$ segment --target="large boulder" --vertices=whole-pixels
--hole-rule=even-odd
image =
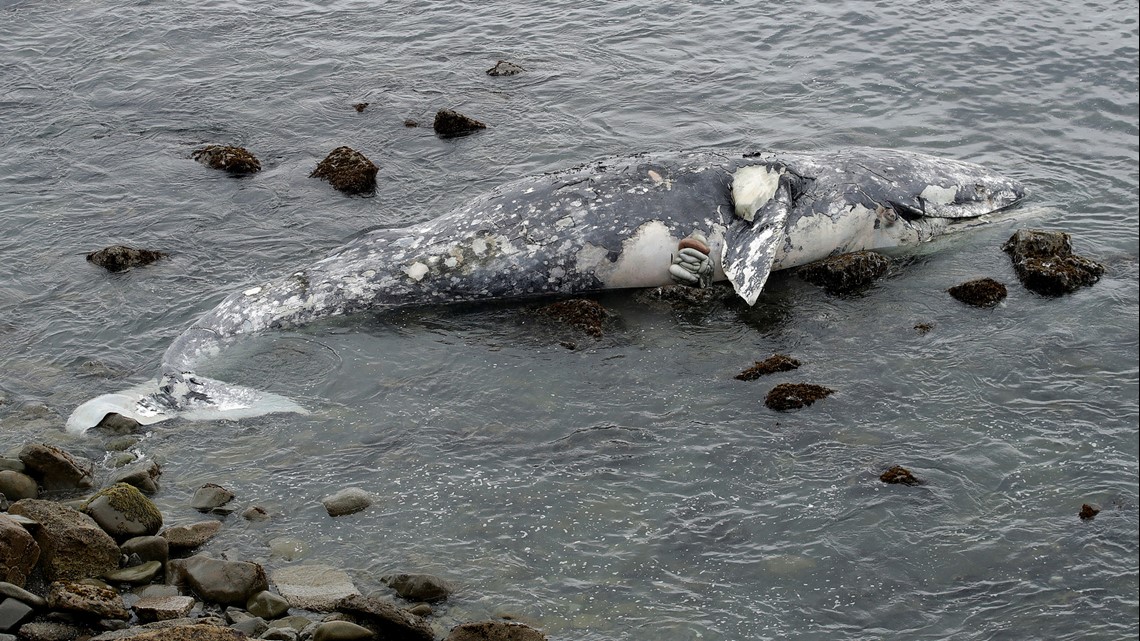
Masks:
[[[219,560],[202,555],[197,555],[184,559],[176,559],[168,562],[168,574],[175,584],[186,584],[200,597],[205,601],[227,605],[245,606],[251,597],[260,592],[268,589],[267,577],[261,565],[252,562]]]
[[[798,272],[801,278],[810,283],[822,287],[830,294],[839,295],[856,292],[867,288],[876,279],[884,274],[890,266],[890,260],[881,254],[871,251],[858,251],[830,257],[802,267]]]
[[[1070,235],[1062,232],[1035,230],[1018,230],[1001,248],[1009,255],[1019,279],[1027,289],[1045,296],[1059,296],[1096,283],[1106,270],[1104,266],[1092,260],[1073,254]]]
[[[33,535],[41,551],[40,566],[47,580],[75,580],[102,576],[118,567],[120,556],[119,547],[111,536],[104,532],[92,518],[76,510],[54,502],[36,499],[25,499],[12,504],[8,510],[11,514],[24,516],[39,523]]]
[[[38,479],[44,491],[59,491],[91,488],[94,463],[80,459],[54,446],[45,444],[28,444],[20,451],[19,458],[25,465],[27,474]]]
[[[21,525],[5,514],[0,513],[0,581],[23,587],[28,576],[36,564],[40,556],[40,548],[32,535]]]
[[[135,537],[154,535],[161,529],[163,522],[162,516],[157,507],[135,486],[124,483],[118,483],[102,490],[91,497],[84,505],[83,512],[90,516],[109,534],[120,541]]]

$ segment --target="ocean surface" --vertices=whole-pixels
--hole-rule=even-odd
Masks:
[[[863,295],[834,298],[791,273],[776,273],[754,309],[731,303],[684,310],[621,291],[596,298],[612,313],[599,340],[544,322],[527,302],[428,308],[348,317],[243,341],[212,365],[219,378],[286,394],[312,411],[229,422],[157,424],[131,450],[163,467],[158,504],[171,524],[199,520],[187,500],[206,481],[228,486],[241,506],[263,505],[274,518],[257,526],[232,515],[205,551],[262,562],[270,570],[302,562],[344,567],[363,591],[385,591],[379,577],[394,572],[434,572],[460,587],[431,620],[441,636],[460,621],[510,615],[561,641],[817,639],[1135,639],[1140,632],[1138,486],[1140,128],[1138,6],[1136,1],[702,2],[397,2],[0,0],[0,455],[39,440],[110,466],[109,435],[71,437],[61,426],[79,402],[148,380],[171,338],[229,293],[318,259],[360,230],[427,220],[506,180],[613,155],[681,149],[822,149],[858,145],[914,150],[986,164],[1024,182],[1030,219],[983,228],[898,263]],[[1108,267],[1099,284],[1056,299],[1040,297],[1019,285],[1000,244],[1023,225],[1070,232],[1076,252]],[[307,174],[341,144],[360,150],[380,166],[375,198],[348,198]],[[263,161],[263,172],[243,179],[207,169],[189,157],[204,144],[245,145]],[[84,262],[86,253],[115,243],[168,251],[170,259],[114,275]],[[773,413],[762,398],[778,382],[810,382],[836,389],[835,395],[797,412]],[[1006,282],[1010,296],[994,310],[966,307],[945,294],[947,287],[981,276]],[[440,108],[452,108],[489,124],[484,132],[450,141],[435,137],[429,124]],[[332,520],[318,500],[348,485],[378,497],[367,511]],[[800,359],[801,369],[744,383],[732,376],[776,352]],[[897,463],[927,482],[917,487],[881,484],[877,476]],[[519,76],[494,78],[484,72],[502,58],[526,68]],[[1076,516],[1085,502],[1103,509],[1091,522]]]

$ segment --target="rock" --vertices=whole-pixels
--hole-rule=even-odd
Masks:
[[[437,112],[433,124],[433,128],[436,134],[443,138],[448,138],[464,136],[486,128],[485,124],[449,109],[442,109]]]
[[[202,512],[208,512],[213,509],[223,506],[234,498],[234,494],[224,487],[211,483],[207,483],[196,491],[191,501],[191,507]]]
[[[127,583],[135,585],[140,585],[147,584],[153,581],[163,568],[163,563],[158,561],[147,561],[138,565],[123,568],[110,572],[103,577],[108,583]]]
[[[210,620],[195,620],[191,622],[182,618],[182,624],[154,629],[130,629],[122,631],[105,633],[91,638],[90,641],[248,641],[249,637],[238,631],[222,626]],[[161,625],[167,621],[147,624],[149,626]],[[180,621],[176,619],[170,621]]]
[[[487,75],[496,77],[503,76],[512,76],[524,71],[525,69],[518,65],[507,61],[499,60],[494,67],[491,68],[486,71]]]
[[[766,396],[765,405],[771,409],[779,411],[784,411],[792,409],[798,409],[812,404],[816,401],[831,395],[835,391],[819,385],[798,383],[782,383],[773,388]]]
[[[167,253],[154,250],[132,248],[128,246],[116,245],[89,253],[86,257],[87,261],[104,268],[111,272],[120,272],[133,267],[140,267],[153,263],[160,259],[168,257]]]
[[[894,466],[889,469],[880,475],[880,480],[885,483],[892,484],[902,484],[910,486],[916,486],[924,483],[917,478],[907,469],[900,466]]]
[[[677,308],[686,308],[705,309],[714,304],[720,304],[732,301],[735,296],[734,291],[729,287],[714,283],[711,287],[694,287],[676,284],[666,285],[651,289],[642,291],[635,295],[638,299],[650,301],[662,301],[670,304]]]
[[[335,610],[339,601],[347,596],[358,595],[359,592],[349,576],[344,572],[326,565],[314,564],[286,566],[274,572],[272,577],[278,591],[289,603],[291,607],[321,612]]]
[[[431,627],[422,619],[398,607],[394,603],[375,597],[356,594],[346,597],[336,604],[336,610],[362,618],[367,625],[375,630],[381,638],[403,641],[431,641],[435,638]]]
[[[961,302],[975,307],[986,308],[995,306],[1007,297],[1007,289],[1005,285],[990,278],[983,278],[965,282],[948,289],[950,295]]]
[[[69,641],[75,639],[87,638],[87,635],[91,634],[91,630],[75,624],[55,621],[34,621],[21,625],[18,639],[22,641]]]
[[[399,574],[381,578],[383,582],[395,590],[400,597],[412,601],[419,601],[430,603],[446,599],[453,591],[453,587],[446,581],[436,576],[428,574]]]
[[[115,434],[130,434],[138,431],[140,424],[137,420],[112,412],[110,412],[103,417],[95,427],[95,429]],[[151,260],[144,263],[144,265],[155,261]],[[134,251],[146,251],[144,250],[131,250]],[[110,271],[122,271],[114,269]],[[164,254],[158,257],[164,257]]]
[[[452,629],[444,641],[546,641],[547,637],[541,632],[523,624],[503,621],[485,621],[464,623]]]
[[[419,124],[416,120],[410,119],[405,119],[403,122],[404,126],[408,128],[414,128],[419,126]]]
[[[1096,283],[1105,271],[1105,267],[1096,262],[1072,253],[1071,238],[1068,233],[1037,230],[1019,230],[1002,245],[1002,250],[1009,254],[1018,278],[1026,288],[1044,296],[1059,296]]]
[[[360,488],[348,487],[322,499],[322,503],[329,515],[334,517],[346,515],[361,511],[370,506],[372,502],[372,495]]]
[[[366,102],[362,102],[360,103],[356,103],[352,105],[355,110],[359,113],[361,113],[368,107],[370,103]]]
[[[177,595],[173,596],[156,596],[139,598],[132,608],[139,620],[143,622],[164,621],[188,616],[196,602],[193,597]]]
[[[921,322],[914,325],[914,329],[920,334],[918,335],[924,335],[932,331],[935,325],[933,323]]]
[[[1079,518],[1082,520],[1092,520],[1101,510],[1088,504],[1082,504],[1082,507],[1079,513]]]
[[[423,602],[407,608],[407,611],[412,614],[421,617],[425,617],[430,616],[433,612],[431,605]]]
[[[275,628],[271,626],[261,634],[259,638],[268,641],[299,641],[300,635],[298,631],[291,628]]]
[[[174,584],[184,583],[205,601],[227,605],[244,606],[254,594],[268,589],[268,582],[262,565],[250,562],[218,560],[200,554],[184,559],[176,559],[168,562],[168,571],[172,576]]]
[[[327,621],[319,624],[313,633],[312,641],[353,641],[373,639],[376,635],[368,628],[346,621]]]
[[[232,623],[230,627],[252,637],[258,637],[269,628],[268,623],[263,619],[259,617],[250,616],[246,618]]]
[[[9,470],[0,470],[0,494],[2,494],[10,501],[15,501],[27,498],[38,498],[38,486],[35,480],[29,476],[21,472]]]
[[[93,518],[106,532],[118,540],[123,540],[134,537],[153,535],[161,529],[163,522],[162,516],[157,507],[135,486],[124,483],[119,483],[99,491],[86,502],[82,511]]]
[[[46,609],[47,605],[45,599],[22,588],[14,584],[6,582],[0,581],[0,596],[15,599],[38,609]]]
[[[603,335],[602,327],[603,321],[609,314],[603,306],[595,301],[587,299],[569,299],[549,304],[538,309],[538,313],[561,322],[578,329],[595,338],[599,338]]]
[[[277,594],[267,591],[261,591],[251,597],[245,605],[245,609],[252,615],[265,619],[275,619],[281,616],[287,612],[289,608],[289,603],[285,598]]]
[[[22,588],[40,557],[40,548],[34,537],[20,524],[6,514],[0,513],[0,581]]]
[[[37,479],[46,492],[91,488],[92,484],[93,463],[78,458],[52,445],[40,444],[29,444],[20,451],[19,457],[26,467],[27,474]]]
[[[805,281],[824,288],[829,294],[838,295],[852,293],[866,288],[876,279],[884,274],[890,266],[890,260],[884,256],[872,251],[857,251],[824,259],[800,268],[798,273]]]
[[[216,535],[222,525],[220,521],[214,520],[206,520],[187,525],[170,526],[158,534],[167,540],[169,551],[180,552],[194,549],[202,545]]]
[[[800,361],[785,355],[775,354],[763,361],[754,362],[753,366],[746,369],[734,377],[735,379],[748,381],[755,380],[761,376],[773,373],[795,370],[800,366]]]
[[[152,495],[158,492],[158,479],[161,475],[161,469],[155,461],[139,461],[118,471],[112,479],[112,483],[125,483],[133,486],[145,494]]]
[[[236,175],[252,174],[261,170],[260,162],[253,154],[243,147],[215,145],[209,145],[191,153],[193,159],[210,168],[223,170]]]
[[[101,576],[118,567],[120,554],[118,546],[112,537],[103,531],[93,519],[78,511],[53,502],[36,499],[26,499],[14,503],[9,509],[10,514],[21,515],[36,521],[39,525],[33,535],[41,553],[39,565],[47,581],[78,579]]]
[[[46,599],[50,609],[76,613],[88,617],[125,620],[130,616],[118,592],[113,589],[96,585],[71,581],[56,581],[51,584]]]
[[[14,598],[5,598],[0,601],[0,633],[4,633],[16,630],[22,623],[30,618],[33,613],[33,608],[27,604]]]
[[[121,553],[126,556],[137,555],[142,562],[155,561],[165,564],[169,558],[169,545],[166,538],[159,536],[142,536],[129,539],[120,546]]]
[[[269,520],[270,516],[268,512],[265,508],[258,506],[251,506],[242,512],[242,517],[247,520],[253,522],[261,522]]]
[[[309,176],[326,180],[337,190],[350,195],[365,195],[372,194],[376,188],[376,175],[378,171],[378,167],[362,154],[346,146],[335,148],[317,167]]]
[[[307,551],[307,547],[303,541],[288,537],[275,537],[269,541],[268,546],[271,554],[282,558],[288,561],[293,561],[301,558],[305,556]]]

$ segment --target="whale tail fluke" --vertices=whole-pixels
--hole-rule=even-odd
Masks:
[[[289,398],[276,394],[187,373],[165,375],[162,379],[141,384],[120,392],[99,396],[78,406],[67,420],[66,431],[75,434],[82,434],[101,423],[111,413],[136,421],[143,426],[178,417],[193,421],[234,420],[275,413],[291,413],[308,414],[307,410]]]

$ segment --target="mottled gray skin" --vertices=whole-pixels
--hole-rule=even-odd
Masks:
[[[163,356],[161,390],[143,402],[177,409],[195,401],[210,402],[211,391],[192,375],[197,363],[231,336],[300,325],[322,318],[362,311],[437,303],[578,293],[626,287],[649,287],[671,283],[667,270],[678,241],[696,230],[708,237],[717,280],[729,277],[739,293],[752,304],[771,270],[791,267],[848,251],[916,244],[949,230],[954,220],[981,216],[1014,204],[1024,195],[1018,184],[975,165],[902,152],[879,150],[846,150],[820,154],[780,153],[746,154],[697,153],[651,154],[602,161],[559,172],[516,180],[428,222],[401,229],[378,229],[360,235],[325,259],[282,278],[232,294],[178,337]],[[777,193],[751,223],[736,217],[731,189],[735,170],[756,164],[781,171]]]

